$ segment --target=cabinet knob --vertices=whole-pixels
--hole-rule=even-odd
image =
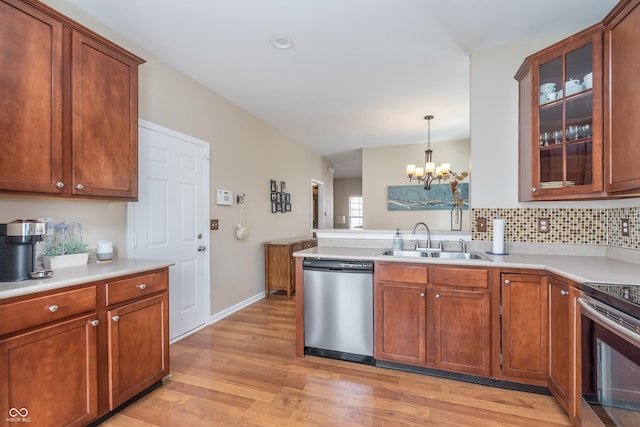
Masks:
[[[116,315],[117,316],[113,316],[112,319],[114,322],[120,321],[119,320],[120,316]]]
[[[425,293],[423,291],[421,294],[420,292],[420,297],[423,298],[425,297]]]
[[[95,327],[96,326],[98,326],[99,322],[99,320],[92,320],[90,323],[91,325]]]
[[[510,280],[509,279],[505,279],[507,280],[504,280],[504,284],[508,284],[506,285],[510,284]]]
[[[60,306],[54,305],[50,305],[52,306],[48,306],[47,308],[50,312],[54,313],[54,312],[58,311],[59,307]]]
[[[441,297],[441,295],[440,294],[436,294],[435,297],[435,298],[440,299]]]
[[[64,186],[65,186],[63,182],[60,181],[56,183],[56,187],[60,189],[64,188]]]
[[[564,296],[569,295],[569,291],[564,290],[560,290],[560,295]]]
[[[147,285],[145,284],[139,284],[135,286],[140,289],[141,290],[142,290],[146,289]]]
[[[77,184],[76,187],[77,190],[83,190],[84,188],[85,187],[81,184]]]

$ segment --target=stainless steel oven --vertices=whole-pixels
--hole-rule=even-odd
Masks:
[[[584,294],[578,299],[581,315],[582,402],[582,423],[584,427],[597,426],[640,426],[640,285],[622,285],[587,283],[580,286]]]

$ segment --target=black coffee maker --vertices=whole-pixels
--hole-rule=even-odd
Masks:
[[[35,271],[35,267],[36,243],[44,239],[45,231],[45,224],[34,220],[16,220],[12,222],[4,224],[0,224],[0,282],[20,281],[25,280],[30,278],[30,273]]]

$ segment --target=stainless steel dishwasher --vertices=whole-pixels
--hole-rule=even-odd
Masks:
[[[304,327],[305,353],[308,354],[370,364],[374,364],[373,353],[373,262],[366,261],[304,258],[303,262],[304,282]]]

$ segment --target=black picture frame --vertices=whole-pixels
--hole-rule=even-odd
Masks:
[[[284,204],[285,210],[285,212],[291,212],[291,205],[290,203],[286,203]]]
[[[276,213],[277,211],[277,207],[276,209],[277,203],[274,201],[272,201],[271,206],[271,211],[272,213]]]
[[[271,200],[272,202],[276,202],[277,201],[277,197],[276,194],[278,193],[272,192],[271,195]]]
[[[286,203],[290,203],[290,193],[285,193],[284,196],[284,200]]]
[[[285,191],[286,193],[286,182],[284,181],[280,181],[280,192],[284,193]]]
[[[270,180],[270,192],[273,193],[277,192],[277,185],[276,180]]]

